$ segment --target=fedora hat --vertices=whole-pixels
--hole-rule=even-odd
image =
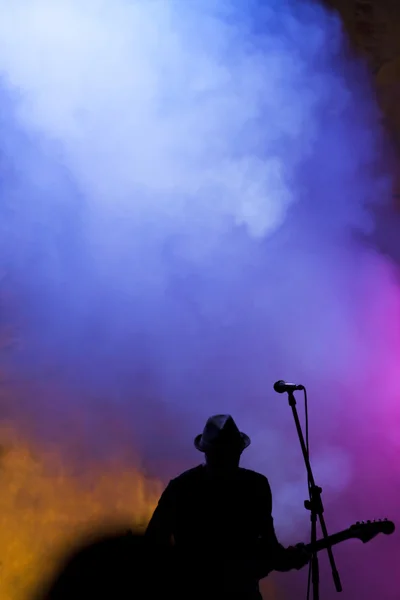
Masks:
[[[249,437],[244,433],[240,432],[232,416],[224,414],[212,416],[208,419],[202,433],[196,436],[194,443],[197,450],[204,452],[218,448],[228,448],[244,450],[250,445],[251,441]]]

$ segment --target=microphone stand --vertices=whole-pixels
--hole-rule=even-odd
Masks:
[[[314,548],[317,540],[317,519],[319,519],[320,525],[324,539],[328,539],[328,533],[323,515],[324,509],[321,497],[322,489],[316,485],[310,463],[307,449],[301,427],[296,406],[296,402],[293,391],[288,391],[289,406],[291,407],[302,451],[304,459],[308,477],[309,499],[304,502],[305,509],[310,511],[311,529],[311,543]],[[319,600],[319,568],[318,553],[313,550],[311,561],[313,600]],[[341,592],[342,588],[339,574],[335,562],[331,546],[327,546],[327,550],[334,583],[337,592]]]

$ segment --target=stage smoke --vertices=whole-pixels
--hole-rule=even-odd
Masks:
[[[90,471],[92,463],[118,459],[123,466],[137,465],[163,480],[199,459],[191,442],[211,413],[230,412],[253,440],[244,463],[269,475],[274,493],[274,516],[281,539],[295,542],[309,531],[303,505],[307,490],[299,445],[285,397],[275,395],[271,384],[281,378],[307,385],[310,396],[311,451],[316,477],[329,504],[330,527],[346,528],[349,520],[384,516],[395,517],[399,510],[391,496],[399,482],[397,467],[399,412],[398,406],[399,294],[397,269],[367,241],[374,229],[374,209],[389,204],[391,191],[380,116],[366,69],[350,52],[337,15],[309,2],[158,1],[40,0],[1,2],[0,45],[1,105],[1,200],[0,245],[2,268],[4,336],[14,336],[14,345],[2,355],[4,379],[3,417],[44,445],[56,443],[60,456]],[[364,589],[358,578],[358,594],[369,600],[378,593],[373,568]],[[380,543],[358,550],[372,561],[386,556]],[[395,599],[390,585],[380,596]]]

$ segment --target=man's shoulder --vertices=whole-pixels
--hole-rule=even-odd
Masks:
[[[193,468],[187,470],[178,475],[169,482],[169,489],[178,491],[186,488],[189,489],[193,486],[203,485],[205,470],[203,463]],[[250,469],[239,467],[238,470],[238,476],[240,484],[248,489],[252,488],[265,493],[270,493],[270,486],[267,477],[260,473]]]
[[[269,487],[269,482],[266,476],[260,473],[253,470],[240,467],[239,469],[240,477],[244,480],[255,485],[262,487]]]
[[[184,471],[171,480],[170,484],[174,485],[172,486],[188,483],[202,477],[204,470],[204,465],[200,465]]]

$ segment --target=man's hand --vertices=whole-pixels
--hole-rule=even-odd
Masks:
[[[289,546],[286,551],[287,553],[287,558],[291,569],[299,570],[309,563],[311,558],[311,554],[306,550],[305,544],[298,544],[295,546]]]

